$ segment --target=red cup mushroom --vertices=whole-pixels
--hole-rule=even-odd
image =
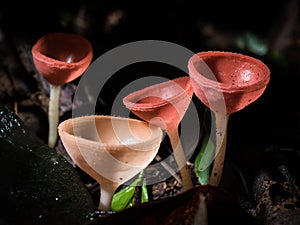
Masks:
[[[50,33],[43,36],[32,46],[32,53],[33,61],[37,71],[47,80],[50,86],[49,108],[48,112],[49,126],[48,144],[52,149],[55,145],[57,140],[57,128],[59,121],[59,98],[61,86],[76,79],[84,73],[92,61],[93,54],[92,47],[89,41],[82,36],[77,34],[58,32],[56,33]]]
[[[184,191],[189,189],[193,186],[190,173],[186,163],[187,162],[186,157],[181,144],[178,132],[178,127],[191,101],[193,90],[189,76],[181,77],[154,85],[147,87],[144,89],[133,92],[125,97],[123,100],[125,106],[129,109],[136,115],[146,121],[162,128],[168,134],[173,150],[175,159],[180,170],[183,188]]]
[[[209,183],[213,185],[218,186],[222,175],[226,146],[227,123],[229,118],[229,115],[244,108],[259,98],[263,94],[270,79],[270,70],[264,63],[257,59],[249,56],[237,53],[217,51],[210,51],[206,52],[201,52],[192,56],[188,63],[188,67],[195,95],[209,108],[215,113],[216,137],[216,153],[212,172]]]

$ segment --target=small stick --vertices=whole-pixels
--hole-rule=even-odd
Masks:
[[[180,178],[176,173],[177,172],[166,163],[164,161],[160,161],[163,159],[158,155],[156,155],[155,159],[160,162],[163,167],[171,174],[172,174],[172,175],[181,186],[182,184],[182,182]]]
[[[296,198],[297,198],[298,202],[300,199],[300,197],[297,190],[295,186],[295,184],[288,169],[285,165],[280,165],[278,168],[279,171],[283,174],[286,179],[288,183],[290,193]]]

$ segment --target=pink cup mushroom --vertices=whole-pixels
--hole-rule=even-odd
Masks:
[[[99,209],[104,210],[110,210],[112,198],[115,192],[120,185],[132,178],[140,172],[151,163],[159,149],[163,134],[162,130],[156,126],[150,126],[147,122],[138,120],[118,117],[98,115],[99,116],[86,116],[74,118],[66,120],[59,124],[58,129],[59,134],[67,152],[75,163],[84,171],[96,180],[100,185],[100,193]]]
[[[37,70],[48,82],[50,86],[49,108],[48,112],[49,126],[48,144],[52,149],[55,145],[57,140],[57,128],[59,121],[59,98],[61,85],[73,81],[85,72],[91,62],[93,55],[92,47],[89,41],[80,35],[77,34],[57,32],[59,33],[50,33],[43,36],[33,45],[32,50],[33,61]]]
[[[158,84],[150,86],[141,90],[133,92],[125,97],[123,100],[125,106],[129,109],[136,115],[148,122],[158,126],[165,130],[169,137],[174,153],[174,157],[180,170],[183,188],[184,191],[189,189],[193,186],[190,174],[186,162],[187,162],[186,157],[181,145],[178,131],[178,127],[190,103],[193,94],[193,90],[189,76],[178,78]]]
[[[201,52],[192,56],[188,63],[188,67],[195,95],[208,107],[215,113],[216,135],[216,154],[212,171],[209,183],[218,187],[222,174],[226,147],[226,140],[227,124],[230,114],[239,111],[259,98],[263,94],[270,79],[270,70],[264,63],[259,60],[252,57],[237,53],[216,51],[210,51],[206,52]]]

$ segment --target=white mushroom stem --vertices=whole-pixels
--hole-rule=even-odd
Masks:
[[[229,115],[227,115],[219,113],[215,113],[216,136],[215,137],[216,149],[214,162],[210,178],[209,183],[210,184],[214,186],[219,186],[219,185],[223,172],[224,163],[226,150],[227,132],[227,124],[229,117]]]
[[[50,97],[49,101],[48,118],[49,124],[48,141],[48,145],[51,149],[52,148],[55,146],[57,140],[58,134],[57,127],[58,129],[59,119],[59,98],[60,94],[61,86],[57,85],[54,85],[50,84]]]
[[[119,185],[118,183],[110,182],[111,181],[107,182],[106,181],[102,179],[97,182],[100,184],[100,196],[99,209],[105,211],[111,210],[111,205],[113,196]]]

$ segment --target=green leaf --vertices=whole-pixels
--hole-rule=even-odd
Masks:
[[[142,203],[150,201],[149,200],[148,191],[145,183],[143,183],[142,188],[141,201]]]
[[[215,147],[214,143],[210,140],[208,131],[207,133],[206,131],[203,139],[201,148],[195,160],[195,173],[198,178],[199,182],[203,185],[208,183],[210,176],[211,167],[212,163],[214,157]]]
[[[136,188],[135,185],[130,185],[121,190],[115,194],[114,195],[112,200],[111,209],[111,210],[115,211],[119,211],[124,209],[127,208],[132,199],[134,195],[135,189]]]
[[[237,38],[237,46],[241,49],[246,49],[254,53],[255,54],[262,56],[266,55],[269,49],[267,43],[253,33],[249,32],[246,32]]]
[[[195,173],[199,180],[200,184],[207,184],[209,180],[210,176],[212,162],[214,157],[215,150],[215,146],[213,142],[210,140],[209,136],[211,129],[211,122],[214,115],[212,113],[210,109],[206,107],[204,112],[204,116],[203,120],[204,124],[204,130],[203,137],[201,145],[201,147],[197,156],[196,156],[194,164],[195,168]]]
[[[141,181],[144,174],[144,171],[142,171],[137,179],[133,181],[133,183],[114,194],[113,199],[112,198],[111,210],[115,211],[119,211],[132,206],[133,205],[135,189],[136,189],[136,185]]]

